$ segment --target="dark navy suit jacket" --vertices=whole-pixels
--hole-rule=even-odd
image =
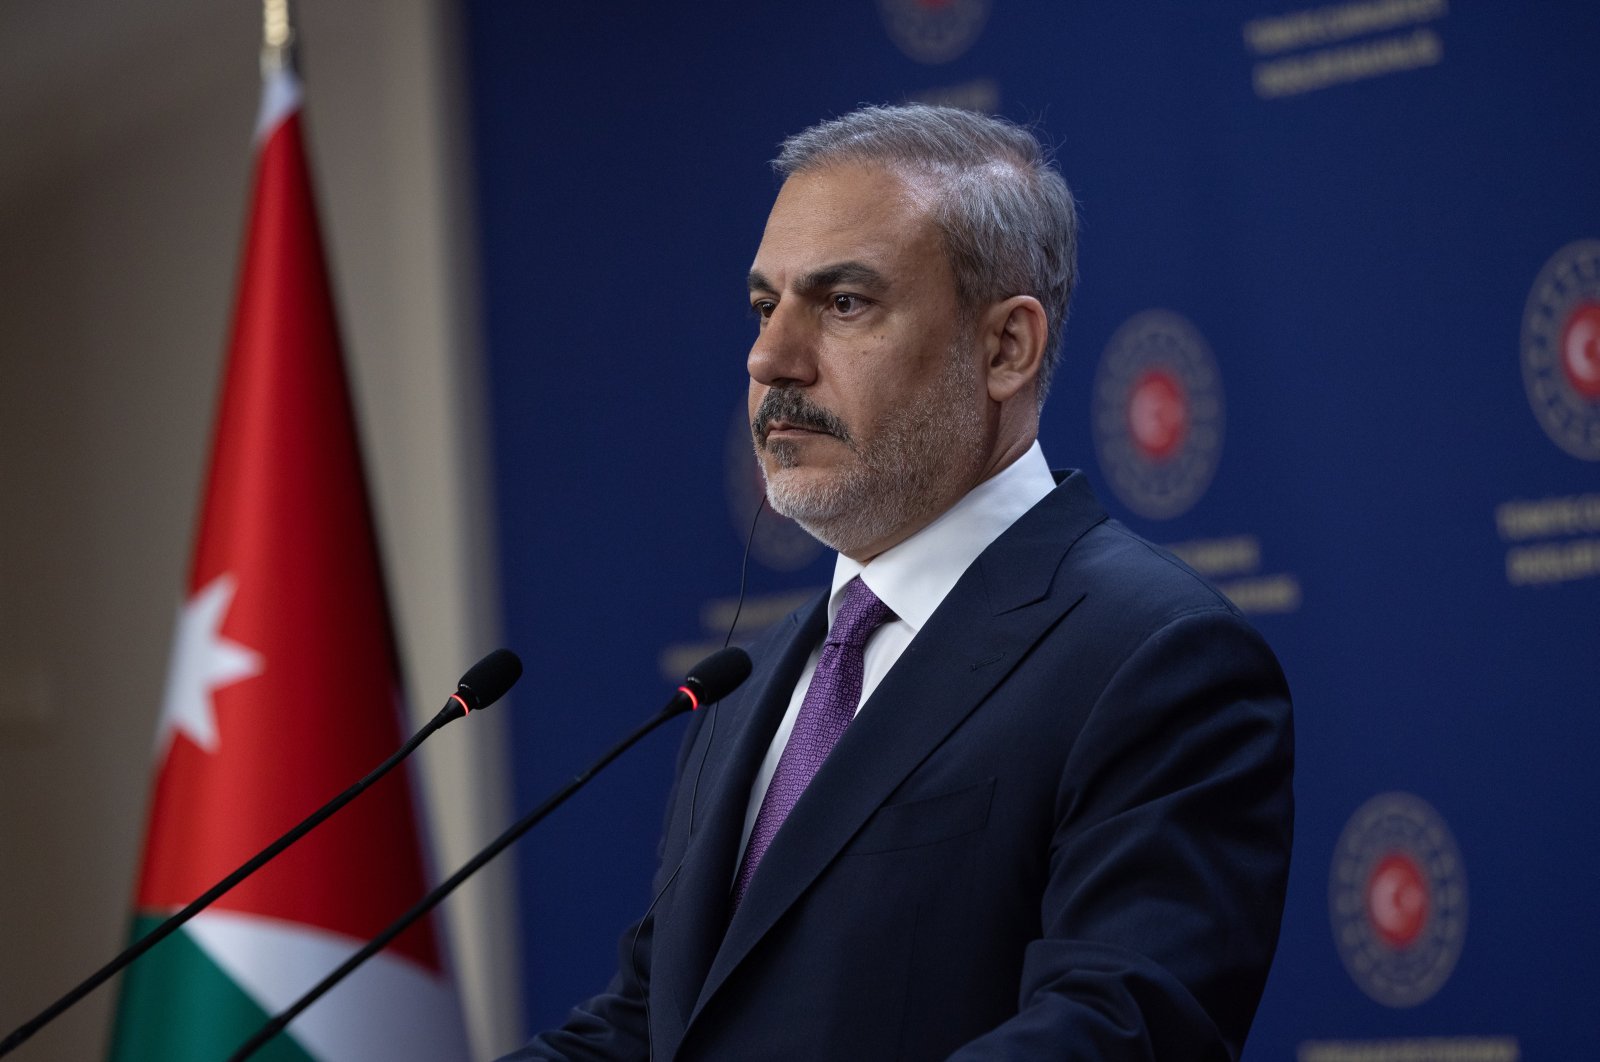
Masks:
[[[1238,1056],[1278,939],[1291,840],[1292,731],[1288,690],[1273,654],[1228,601],[1175,559],[1108,518],[1075,472],[1000,537],[969,568],[865,704],[778,833],[740,907],[730,914],[729,894],[753,778],[809,653],[825,631],[825,600],[799,610],[751,648],[756,671],[738,694],[690,724],[668,812],[653,910],[622,936],[620,971],[611,986],[513,1059],[903,1060],[1224,1059]]]

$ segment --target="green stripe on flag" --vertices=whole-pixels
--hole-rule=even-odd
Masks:
[[[228,977],[182,929],[152,949],[125,974],[119,1000],[115,1040],[109,1062],[215,1062],[228,1057],[271,1017]],[[252,1056],[262,1062],[317,1062],[285,1031]],[[133,940],[154,929],[162,919],[142,916],[135,919]]]

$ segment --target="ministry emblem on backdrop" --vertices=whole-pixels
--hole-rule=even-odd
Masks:
[[[1212,480],[1220,455],[1224,432],[1224,402],[1219,372],[1210,348],[1196,327],[1181,314],[1154,308],[1134,315],[1115,332],[1100,360],[1093,386],[1091,424],[1097,457],[1106,480],[1122,503],[1139,515],[1153,519],[1170,519],[1187,511],[1199,500]]]
[[[989,14],[989,0],[878,0],[878,6],[889,36],[904,53],[918,62],[936,64],[951,61],[966,52],[981,34]]]
[[[1461,951],[1467,919],[1467,888],[1462,858],[1447,824],[1434,808],[1416,795],[1392,791],[1372,798],[1356,811],[1341,834],[1334,855],[1329,888],[1330,914],[1335,945],[1347,970],[1359,987],[1378,1003],[1397,1008],[1413,1006],[1431,998],[1450,977]]]
[[[1600,240],[1586,239],[1567,245],[1551,258],[1536,277],[1526,305],[1521,332],[1521,354],[1524,384],[1535,415],[1550,438],[1565,451],[1583,460],[1600,461]]]

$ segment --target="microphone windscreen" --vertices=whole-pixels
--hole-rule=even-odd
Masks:
[[[488,654],[470,668],[461,678],[458,684],[458,692],[468,704],[471,710],[482,710],[501,698],[522,675],[523,666],[516,654],[508,649],[500,648]]]
[[[748,653],[740,647],[730,646],[715,652],[690,669],[684,683],[694,691],[701,704],[708,704],[722,699],[738,687],[751,673],[752,663]]]

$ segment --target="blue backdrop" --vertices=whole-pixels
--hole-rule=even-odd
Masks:
[[[1082,280],[1041,438],[1052,465],[1085,467],[1111,512],[1209,572],[1254,618],[1279,653],[1297,697],[1297,839],[1283,940],[1248,1055],[1331,1062],[1366,1040],[1413,1059],[1577,1057],[1594,1050],[1600,862],[1592,842],[1600,792],[1600,482],[1600,6],[1580,0],[1528,5],[1389,0],[1299,6],[1255,0],[1205,4],[1039,0],[816,0],[810,4],[536,5],[478,0],[468,5],[479,209],[508,638],[559,695],[517,716],[518,803],[526,809],[665,699],[680,668],[723,639],[756,487],[741,425],[745,353],[753,334],[742,284],[777,183],[766,164],[782,136],[861,103],[917,98],[977,106],[1036,126],[1083,203]],[[612,973],[617,932],[648,902],[654,843],[678,729],[649,740],[520,845],[529,1028],[547,1026]],[[829,575],[829,559],[776,520],[757,536],[748,616],[770,616]]]

